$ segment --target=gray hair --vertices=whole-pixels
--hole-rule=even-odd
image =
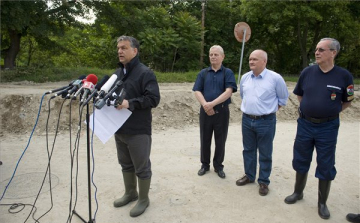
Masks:
[[[330,38],[326,37],[328,38],[323,38],[319,41],[324,41],[329,40],[331,41],[329,45],[329,48],[332,50],[336,50],[338,55],[339,51],[340,51],[340,44],[337,40],[333,38]]]
[[[128,41],[130,42],[130,46],[133,48],[136,48],[138,50],[138,54],[139,52],[140,45],[138,41],[138,40],[131,36],[127,36],[123,35],[123,36],[118,37],[117,42],[118,43],[121,41]]]
[[[219,52],[223,55],[224,55],[224,51],[222,47],[219,45],[213,45],[209,50],[210,53],[210,50],[215,49],[217,49],[221,51]]]

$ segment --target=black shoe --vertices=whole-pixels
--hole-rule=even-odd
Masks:
[[[210,170],[203,167],[198,171],[198,175],[201,176],[203,175],[208,171]]]
[[[356,223],[360,223],[360,214],[355,214],[349,213],[346,217],[346,219],[350,222]]]
[[[224,179],[226,176],[223,170],[216,170],[215,168],[215,171],[218,175],[219,177]]]

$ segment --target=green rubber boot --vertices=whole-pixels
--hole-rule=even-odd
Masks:
[[[121,207],[127,204],[132,201],[134,201],[138,199],[138,193],[136,189],[137,185],[136,181],[136,177],[135,172],[121,172],[123,173],[123,177],[125,189],[125,194],[120,198],[115,200],[113,204],[114,204],[114,207]]]
[[[140,215],[145,212],[146,208],[149,206],[150,202],[148,195],[150,186],[151,179],[147,179],[143,180],[144,179],[140,179],[138,180],[139,188],[139,199],[136,205],[131,209],[130,214],[131,217],[136,217]]]

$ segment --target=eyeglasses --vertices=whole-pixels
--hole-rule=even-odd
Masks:
[[[321,53],[327,50],[328,50],[332,51],[336,49],[325,49],[321,48],[317,48],[316,47],[315,52],[318,51]]]

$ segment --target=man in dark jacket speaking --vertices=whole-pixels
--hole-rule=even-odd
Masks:
[[[151,144],[152,140],[151,133],[152,116],[151,109],[156,107],[160,101],[160,96],[159,87],[153,71],[139,61],[139,42],[134,38],[130,36],[120,36],[117,40],[117,50],[121,68],[114,72],[118,75],[118,79],[123,81],[122,86],[126,93],[125,99],[117,107],[118,110],[123,109],[129,109],[132,113],[131,115],[115,134],[118,160],[122,168],[123,177],[125,188],[125,194],[121,198],[114,200],[114,207],[122,207],[132,201],[138,200],[137,204],[130,210],[130,216],[135,217],[141,215],[146,209],[150,203],[148,195],[152,175],[150,158]],[[139,192],[137,190],[137,179],[138,176]]]

